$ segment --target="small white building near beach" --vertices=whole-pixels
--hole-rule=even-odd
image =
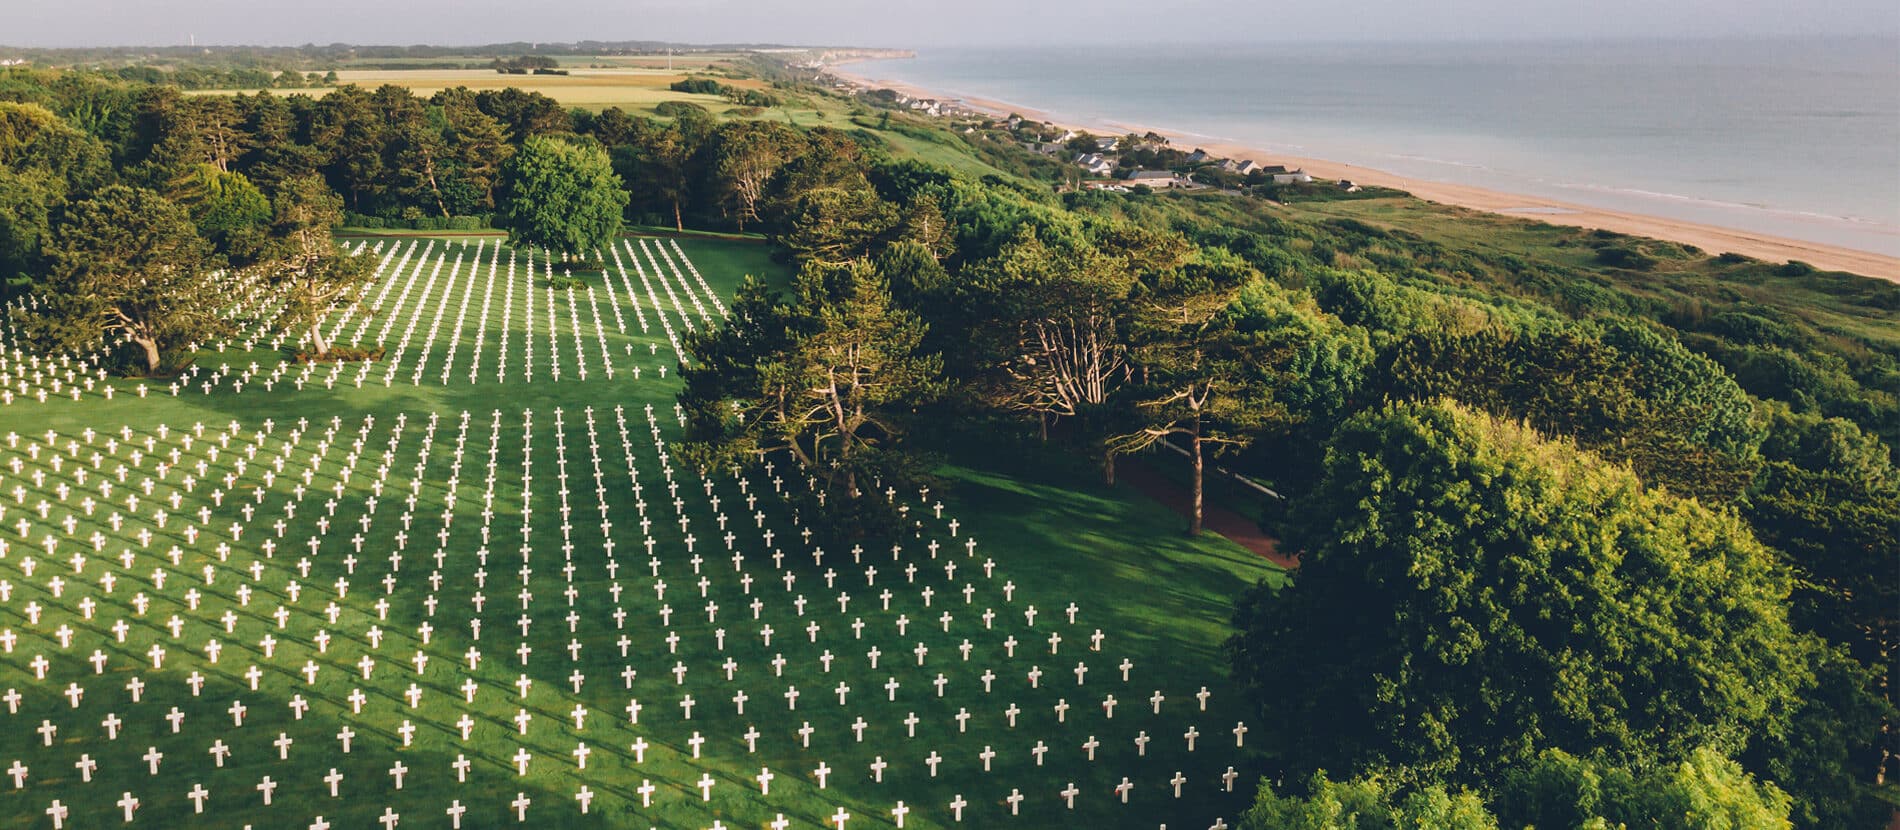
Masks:
[[[1130,172],[1122,178],[1128,186],[1143,185],[1158,189],[1175,187],[1183,182],[1171,171],[1152,171],[1144,170]]]
[[[1115,167],[1115,159],[1096,153],[1089,153],[1087,154],[1079,154],[1073,162],[1082,167],[1089,173],[1096,176],[1106,176],[1111,175]]]

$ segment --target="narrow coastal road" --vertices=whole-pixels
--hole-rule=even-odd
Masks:
[[[1221,535],[1277,565],[1290,570],[1298,567],[1297,557],[1285,555],[1278,551],[1277,540],[1263,532],[1255,522],[1230,509],[1209,503],[1204,506],[1204,523],[1207,530]],[[1147,461],[1138,459],[1122,459],[1117,471],[1121,480],[1185,518],[1190,514],[1192,501],[1189,489],[1165,477]]]

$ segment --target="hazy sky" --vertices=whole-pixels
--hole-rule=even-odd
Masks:
[[[1900,36],[1900,3],[1888,0],[864,0],[227,0],[0,0],[0,44],[24,46],[181,45],[193,34],[199,43],[292,45],[305,43],[460,44],[507,41],[660,40],[687,42],[763,42],[904,47],[999,44],[1310,40],[1417,40],[1631,36],[1760,36],[1853,33]]]

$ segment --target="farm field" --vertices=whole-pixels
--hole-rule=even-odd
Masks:
[[[477,91],[514,88],[546,95],[567,107],[595,111],[617,107],[633,116],[658,117],[654,108],[666,101],[684,101],[702,106],[718,121],[740,118],[779,121],[804,127],[828,127],[877,137],[893,156],[913,158],[980,176],[1000,172],[976,159],[949,134],[923,130],[881,129],[869,115],[854,118],[850,108],[834,98],[798,97],[779,105],[748,113],[720,96],[672,91],[670,84],[696,75],[683,65],[671,72],[663,68],[634,65],[611,68],[587,68],[591,58],[567,58],[570,75],[505,75],[486,69],[367,69],[338,71],[340,83],[372,88],[390,84],[427,97],[447,88],[464,87]],[[768,85],[755,79],[715,77],[721,83],[740,88],[764,88]],[[266,90],[274,94],[324,96],[331,88]],[[250,90],[194,90],[187,95],[218,95],[254,92]]]
[[[576,289],[551,289],[559,263],[485,239],[399,237],[350,240],[380,267],[356,306],[322,323],[336,345],[383,351],[376,362],[302,365],[283,361],[302,335],[273,326],[276,299],[266,289],[235,285],[228,313],[246,336],[203,345],[196,364],[176,381],[103,379],[79,356],[48,359],[6,347],[0,425],[0,690],[0,827],[495,827],[542,820],[563,827],[1207,827],[1234,820],[1252,798],[1245,706],[1217,667],[1233,597],[1273,567],[1218,538],[1183,539],[1172,513],[1127,491],[1005,476],[974,461],[944,469],[945,492],[876,492],[906,505],[917,526],[894,546],[824,550],[783,496],[807,483],[791,468],[692,471],[672,456],[680,340],[689,329],[719,325],[741,277],[788,278],[763,245],[701,239],[625,238]]]
[[[594,110],[619,107],[627,111],[650,115],[654,105],[667,100],[691,101],[717,113],[732,106],[719,96],[673,92],[667,87],[690,76],[688,72],[640,68],[573,68],[567,75],[507,75],[487,69],[346,69],[338,72],[339,82],[373,88],[385,85],[400,86],[425,97],[447,88],[464,87],[477,91],[517,88],[546,94],[566,106]],[[330,88],[268,90],[280,94],[302,94],[321,98]],[[188,94],[201,95],[231,94],[250,90],[196,90]],[[748,81],[725,79],[726,84],[748,85]]]

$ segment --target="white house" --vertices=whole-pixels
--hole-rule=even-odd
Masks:
[[[1301,183],[1309,183],[1313,178],[1302,169],[1295,168],[1271,174],[1272,181],[1275,185]]]
[[[1172,171],[1156,171],[1144,170],[1130,172],[1122,178],[1129,186],[1144,185],[1157,189],[1174,187],[1181,183]]]
[[[1086,154],[1079,154],[1073,162],[1082,167],[1089,173],[1096,176],[1106,176],[1111,175],[1115,167],[1115,160],[1098,153],[1090,153]]]

